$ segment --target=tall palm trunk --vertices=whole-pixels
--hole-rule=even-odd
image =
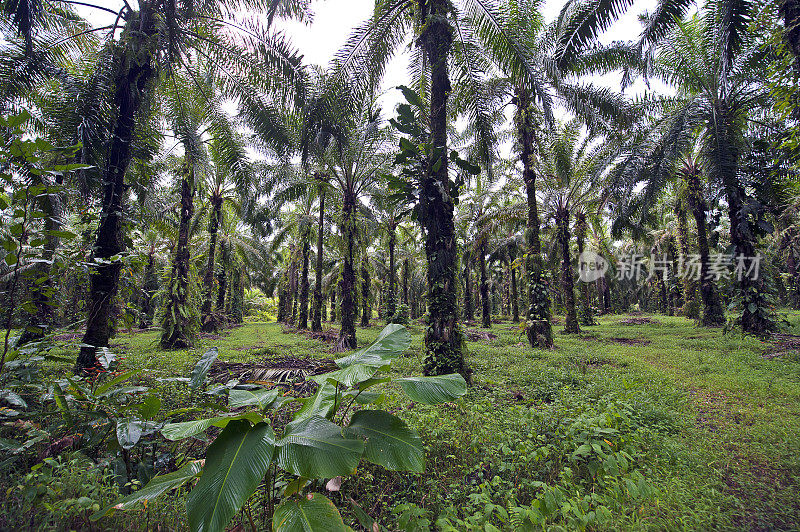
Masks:
[[[331,307],[330,320],[332,323],[336,321],[336,293],[337,287],[335,283],[331,288],[331,292],[330,296],[331,302]]]
[[[502,271],[502,308],[503,316],[506,317],[510,316],[511,312],[510,279],[510,264],[505,259],[500,266],[506,268]]]
[[[371,313],[371,308],[369,303],[370,295],[370,286],[371,282],[368,267],[368,260],[365,252],[361,266],[362,290],[362,308],[361,327],[368,327],[370,323]]]
[[[203,279],[204,298],[201,313],[201,327],[204,332],[213,332],[217,330],[218,325],[215,319],[212,306],[213,302],[214,275],[215,269],[216,249],[219,227],[221,223],[222,215],[222,207],[223,199],[219,195],[215,194],[211,197],[212,210],[208,228],[209,234],[209,247],[207,264]]]
[[[480,289],[480,293],[482,313],[482,327],[487,328],[491,328],[491,305],[489,297],[489,287],[486,262],[486,245],[484,241],[478,248],[479,257]]]
[[[344,192],[342,211],[342,224],[341,228],[345,246],[342,272],[341,287],[341,324],[337,348],[342,349],[355,349],[357,346],[355,326],[355,299],[356,283],[354,267],[356,195],[350,190]]]
[[[301,329],[308,329],[309,301],[309,291],[310,287],[309,276],[310,248],[310,228],[308,223],[304,222],[304,226],[303,233],[301,237],[302,243],[302,265],[300,281],[299,312],[297,326]]]
[[[512,318],[514,323],[520,323],[518,299],[519,299],[517,283],[517,279],[516,270],[514,267],[512,262],[509,266],[509,270],[511,293],[511,302]]]
[[[389,282],[387,298],[387,317],[391,318],[395,315],[396,309],[396,303],[395,258],[396,236],[396,230],[393,222],[388,225],[389,239]]]
[[[589,326],[595,324],[591,302],[590,284],[587,282],[580,282],[581,292],[580,315],[580,324]],[[576,236],[579,256],[583,253],[585,248],[585,242],[588,229],[586,214],[580,211],[576,216]]]
[[[463,271],[464,287],[464,319],[467,321],[474,321],[474,308],[473,304],[471,280],[470,274],[471,268],[471,256],[468,250],[464,255],[464,267]]]
[[[725,323],[724,313],[714,280],[709,276],[709,247],[707,235],[706,215],[707,207],[703,190],[699,178],[699,170],[695,169],[691,172],[687,172],[683,175],[687,181],[689,202],[697,228],[697,238],[701,269],[700,274],[700,292],[703,305],[701,324],[708,327],[719,326]]]
[[[299,285],[298,262],[297,249],[292,245],[292,257],[290,269],[289,299],[288,315],[289,319],[288,321],[292,326],[297,324],[298,307],[299,295],[298,291]]]
[[[800,74],[800,0],[782,0],[780,3],[780,12],[784,19],[785,37],[790,49],[795,57],[794,67]]]
[[[152,248],[148,255],[148,259],[143,276],[143,286],[141,302],[141,313],[139,325],[142,329],[148,328],[152,326],[155,307],[153,303],[153,299],[158,287],[158,280],[155,271],[155,252]]]
[[[315,304],[312,322],[312,331],[322,331],[322,311],[325,304],[322,292],[323,260],[323,252],[324,218],[325,200],[324,189],[320,183],[319,192],[319,216],[317,232],[317,252],[315,272],[314,303]]]
[[[419,40],[427,55],[430,67],[430,122],[432,151],[421,183],[420,206],[420,218],[425,230],[425,248],[428,265],[427,273],[428,289],[428,322],[425,335],[425,348],[424,373],[429,376],[459,372],[466,380],[470,381],[470,372],[465,362],[462,349],[463,339],[458,323],[456,267],[457,263],[453,201],[448,194],[449,184],[447,142],[447,101],[451,88],[448,71],[448,57],[452,42],[452,28],[447,19],[449,2],[445,0],[428,0],[427,4],[420,0],[423,30]]]
[[[287,323],[287,310],[288,306],[287,302],[288,296],[288,269],[283,274],[278,286],[279,295],[278,298],[278,308],[277,321],[280,323]]]
[[[403,260],[402,281],[402,295],[403,299],[402,301],[405,306],[410,306],[409,297],[409,287],[408,285],[410,273],[410,269],[408,257]]]
[[[111,332],[111,312],[113,300],[116,296],[122,263],[118,260],[109,260],[124,251],[124,241],[122,233],[123,206],[125,185],[124,178],[132,157],[131,147],[135,137],[136,118],[151,83],[156,78],[156,70],[153,65],[151,48],[147,41],[156,32],[153,16],[147,3],[142,3],[138,18],[131,18],[126,24],[123,39],[127,44],[114,51],[115,79],[114,108],[118,111],[110,142],[103,178],[104,193],[99,225],[93,250],[94,266],[90,275],[90,289],[87,304],[87,323],[81,349],[76,362],[76,370],[80,371],[95,366],[97,348],[107,347]]]
[[[553,347],[552,329],[550,322],[550,303],[549,288],[544,277],[544,270],[539,231],[540,224],[536,194],[536,176],[532,166],[533,144],[533,124],[530,117],[531,103],[530,94],[527,88],[519,87],[515,97],[516,112],[515,119],[519,142],[521,146],[521,160],[523,167],[523,179],[525,184],[527,201],[527,223],[525,236],[528,253],[526,259],[526,270],[529,307],[527,313],[527,336],[531,347],[548,348]]]
[[[577,317],[574,292],[574,284],[569,245],[570,238],[569,225],[569,212],[564,208],[560,207],[556,214],[557,237],[561,253],[561,281],[565,307],[565,324],[564,333],[579,333],[580,329]]]
[[[181,209],[178,238],[176,243],[162,327],[161,346],[166,349],[191,347],[193,343],[190,321],[189,297],[190,255],[188,246],[189,236],[189,226],[194,213],[194,185],[193,168],[187,164],[184,176],[181,180]]]
[[[691,319],[698,319],[700,316],[700,307],[697,295],[698,285],[697,280],[688,275],[683,277],[683,304],[679,312],[679,314]],[[679,250],[684,262],[689,256],[689,233],[687,219],[687,214],[682,201],[676,201],[674,209],[677,222],[678,244]]]
[[[220,249],[217,277],[217,283],[218,287],[215,308],[217,312],[223,312],[225,308],[227,287],[227,268],[230,261],[230,249],[226,239],[222,239],[219,244]],[[285,303],[285,284],[283,284],[284,292],[282,293],[283,299],[279,296],[279,306]],[[284,321],[280,319],[280,309],[278,321]]]

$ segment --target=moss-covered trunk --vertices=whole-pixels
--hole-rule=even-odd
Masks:
[[[683,288],[683,292],[682,296],[683,302],[678,314],[691,319],[698,319],[700,316],[700,303],[698,299],[698,281],[693,277],[685,274],[682,279]],[[690,255],[689,234],[686,209],[684,207],[683,201],[677,200],[674,207],[674,211],[677,223],[677,232],[679,252],[681,256],[681,260],[684,264]]]
[[[389,266],[389,277],[387,298],[386,305],[387,310],[386,313],[387,317],[391,319],[395,315],[396,309],[396,279],[395,270],[396,266],[395,261],[396,235],[395,223],[389,223],[388,228]]]
[[[299,311],[297,325],[300,329],[308,329],[309,304],[309,291],[310,287],[309,276],[310,248],[310,225],[305,221],[302,226],[301,234],[302,256],[302,263],[300,279]]]
[[[511,261],[509,269],[511,292],[511,296],[512,318],[514,323],[520,323],[519,310],[519,298],[517,280],[517,269]]]
[[[723,325],[725,321],[724,314],[717,289],[713,279],[709,274],[710,255],[708,242],[706,217],[707,205],[704,192],[699,177],[699,170],[693,168],[693,171],[687,172],[683,175],[687,181],[689,202],[696,224],[698,249],[700,257],[700,274],[699,285],[703,308],[701,324],[710,327]]]
[[[323,186],[319,186],[319,215],[317,229],[317,251],[315,271],[314,304],[315,302],[312,323],[312,331],[322,331],[322,314],[325,304],[322,291],[323,263],[323,249],[325,196]]]
[[[194,336],[192,322],[193,309],[190,308],[190,254],[188,245],[189,237],[189,228],[194,212],[194,171],[190,164],[183,169],[185,173],[180,182],[180,217],[178,237],[175,247],[162,324],[161,347],[165,349],[192,347]]]
[[[491,328],[491,304],[490,299],[486,260],[486,245],[483,241],[478,247],[478,256],[480,280],[480,293],[482,316],[482,327],[487,328]]]
[[[448,57],[452,42],[452,28],[447,20],[449,4],[446,0],[429,0],[422,3],[422,20],[424,27],[419,39],[428,57],[430,68],[430,123],[432,149],[421,184],[420,203],[420,219],[425,231],[425,249],[428,266],[427,272],[428,290],[428,322],[425,335],[425,350],[424,371],[425,375],[438,375],[456,372],[462,374],[466,380],[470,381],[470,372],[463,357],[463,339],[458,322],[456,273],[457,259],[454,219],[454,203],[449,194],[451,190],[448,171],[447,134],[447,101],[451,88],[448,71]]]
[[[577,317],[576,307],[574,293],[574,285],[569,243],[570,239],[569,222],[570,215],[567,209],[563,208],[559,208],[556,213],[557,236],[561,258],[561,283],[564,300],[565,310],[565,324],[564,333],[579,333],[580,329]]]
[[[218,236],[218,232],[222,217],[222,205],[223,201],[221,196],[214,194],[211,198],[211,203],[212,209],[208,228],[209,234],[209,247],[207,264],[203,279],[203,302],[201,310],[201,327],[204,332],[213,332],[217,330],[218,325],[215,318],[212,306],[213,302],[214,276],[215,270],[216,248]]]
[[[526,268],[528,301],[529,305],[526,315],[527,324],[526,331],[529,342],[532,347],[549,348],[553,346],[552,329],[550,322],[550,303],[549,286],[545,279],[539,231],[540,225],[536,192],[536,175],[533,169],[533,124],[530,117],[531,103],[530,94],[527,88],[519,87],[513,100],[516,106],[515,121],[521,152],[520,156],[523,167],[523,180],[525,185],[527,204],[527,214],[525,238],[527,247]]]
[[[371,312],[370,299],[371,293],[370,286],[371,282],[368,267],[368,259],[365,252],[361,265],[362,295],[362,306],[361,327],[368,327],[370,324]]]
[[[154,18],[146,3],[142,3],[142,8],[137,17],[131,17],[126,24],[122,39],[125,44],[114,51],[114,109],[118,112],[110,139],[103,176],[103,200],[101,206],[100,220],[92,253],[94,265],[91,270],[86,329],[76,364],[76,372],[95,366],[97,348],[107,347],[111,333],[111,312],[113,300],[116,296],[122,263],[111,258],[120,255],[125,250],[122,229],[125,175],[132,157],[132,147],[135,136],[136,119],[150,86],[157,75],[153,62],[150,39],[156,31]]]
[[[357,345],[355,325],[355,302],[356,282],[354,266],[354,258],[356,230],[355,226],[356,204],[356,195],[351,191],[345,191],[343,199],[341,228],[344,244],[344,252],[342,269],[341,290],[341,326],[337,345],[339,349],[355,349]]]

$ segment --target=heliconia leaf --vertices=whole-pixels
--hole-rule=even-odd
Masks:
[[[203,466],[204,460],[196,460],[189,463],[177,471],[163,475],[159,475],[152,478],[149,483],[141,489],[118,500],[116,502],[97,512],[90,517],[91,520],[95,521],[107,515],[114,510],[127,510],[133,507],[139,502],[152,500],[172,489],[179,487],[197,476],[200,472]]]
[[[264,477],[272,461],[275,442],[271,426],[266,423],[260,423],[254,426],[243,420],[230,422],[206,451],[206,462],[198,482],[187,498],[187,511],[190,530],[194,532],[212,532],[223,531],[232,518],[252,495]]]
[[[123,449],[129,449],[136,445],[142,436],[144,429],[144,422],[141,420],[133,418],[121,418],[116,421],[116,430],[118,442]]]
[[[465,379],[459,374],[448,374],[450,375],[398,378],[393,381],[398,383],[412,400],[426,404],[438,404],[451,401],[465,394],[467,389]]]
[[[273,518],[273,532],[346,532],[351,529],[345,525],[339,512],[332,502],[326,497],[320,494],[315,493],[298,499],[289,499],[276,508]]]
[[[404,422],[390,413],[380,410],[364,410],[356,412],[353,416],[348,429],[367,439],[364,454],[366,460],[391,470],[413,471],[419,473],[423,473],[425,463],[423,445],[420,436]]]
[[[193,436],[203,432],[212,426],[223,428],[232,421],[243,420],[247,420],[254,424],[263,421],[263,417],[255,412],[250,412],[231,416],[223,416],[193,421],[167,424],[162,428],[161,432],[164,437],[170,440],[175,441]]]
[[[316,382],[321,384],[327,381],[339,382],[343,387],[349,387],[366,380],[370,379],[381,369],[388,369],[389,365],[385,364],[382,368],[374,365],[367,365],[360,363],[353,363],[342,369],[311,377]]]
[[[281,393],[281,389],[275,388],[271,389],[263,388],[262,389],[250,390],[230,389],[228,405],[231,409],[247,406],[251,406],[255,405],[262,409],[265,409],[272,405]]]
[[[121,374],[105,383],[101,385],[96,389],[94,393],[96,397],[102,397],[106,396],[111,388],[116,385],[129,379],[135,375],[141,373],[141,370],[133,370]]]
[[[216,347],[212,347],[202,356],[193,369],[189,386],[191,391],[194,391],[201,387],[211,366],[218,356],[218,350]]]
[[[399,357],[403,352],[407,350],[411,343],[411,336],[407,328],[398,324],[389,324],[383,329],[374,343],[367,347],[349,356],[340,358],[335,361],[339,367],[344,368],[357,363],[369,366],[380,367],[385,365],[395,358]]]
[[[332,413],[336,403],[337,389],[336,385],[326,381],[323,381],[317,391],[312,397],[303,400],[304,402],[303,406],[295,415],[293,419],[297,421],[315,416],[326,418]]]
[[[353,473],[361,458],[364,448],[364,440],[344,437],[339,426],[319,416],[314,416],[303,420],[295,421],[287,425],[283,438],[278,441],[278,465],[283,469],[293,474],[313,479],[348,475]]]

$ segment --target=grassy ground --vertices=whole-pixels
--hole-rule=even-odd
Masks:
[[[474,372],[474,385],[463,400],[437,407],[418,406],[393,396],[385,406],[410,422],[423,436],[427,446],[428,469],[422,477],[366,468],[345,482],[336,502],[344,509],[350,496],[388,528],[424,529],[437,521],[441,530],[516,529],[527,510],[543,514],[549,524],[574,529],[799,529],[800,521],[800,357],[763,358],[772,346],[756,339],[699,328],[684,318],[649,315],[623,316],[600,317],[598,326],[585,327],[581,336],[563,336],[555,325],[557,347],[551,351],[532,350],[524,345],[517,326],[507,321],[487,329],[470,329],[494,334],[497,338],[468,342],[468,361]],[[334,357],[327,344],[283,331],[276,323],[249,323],[215,338],[207,338],[193,350],[164,352],[157,348],[157,332],[119,334],[115,350],[126,357],[125,365],[167,375],[186,375],[207,346],[218,346],[221,360],[244,362],[267,356]],[[412,326],[413,348],[394,365],[393,372],[406,375],[420,373],[421,327]],[[373,341],[381,326],[357,330],[360,346]],[[793,334],[800,334],[800,313],[789,314]]]

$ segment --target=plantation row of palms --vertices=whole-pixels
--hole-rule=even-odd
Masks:
[[[20,277],[20,267],[6,259],[7,294],[29,294],[35,312],[9,307],[11,321],[27,326],[21,343],[43,337],[62,325],[86,323],[76,368],[92,368],[117,327],[159,324],[163,348],[191,346],[199,330],[210,334],[242,318],[247,286],[275,298],[278,321],[319,332],[327,315],[339,322],[338,349],[356,349],[356,323],[368,327],[376,315],[390,322],[425,319],[425,374],[471,373],[464,360],[463,322],[472,323],[479,308],[482,327],[489,328],[495,314],[520,323],[531,347],[552,347],[553,313],[563,314],[566,334],[594,324],[594,313],[638,307],[685,315],[707,326],[723,325],[729,303],[743,332],[765,334],[777,328],[773,292],[795,307],[800,301],[797,180],[794,168],[796,47],[792,2],[765,4],[741,0],[663,1],[645,18],[639,41],[602,44],[600,39],[630,2],[568,1],[555,21],[545,22],[535,1],[441,0],[378,1],[373,16],[356,30],[326,70],[307,65],[278,28],[278,19],[309,17],[306,1],[242,2],[143,0],[115,11],[115,24],[98,28],[77,15],[74,2],[22,0],[4,3],[1,100],[4,116],[28,109],[25,133],[74,150],[50,155],[52,165],[73,164],[64,174],[22,175],[6,192],[17,202],[35,204],[47,214],[25,227],[43,227],[49,238],[21,242],[28,266],[47,272],[46,290]],[[670,256],[669,275],[631,280],[614,274],[576,287],[576,256],[590,248],[608,257],[634,253]],[[405,101],[394,110],[381,109],[379,96],[387,63],[412,39],[408,84],[397,89]],[[710,274],[714,255],[764,257],[761,275],[719,279]],[[623,83],[660,81],[670,92],[633,98],[592,82],[598,75],[621,71]],[[680,260],[695,253],[700,256],[700,279],[679,278]],[[52,193],[17,198],[14,192],[33,185],[33,176],[54,187]]]

